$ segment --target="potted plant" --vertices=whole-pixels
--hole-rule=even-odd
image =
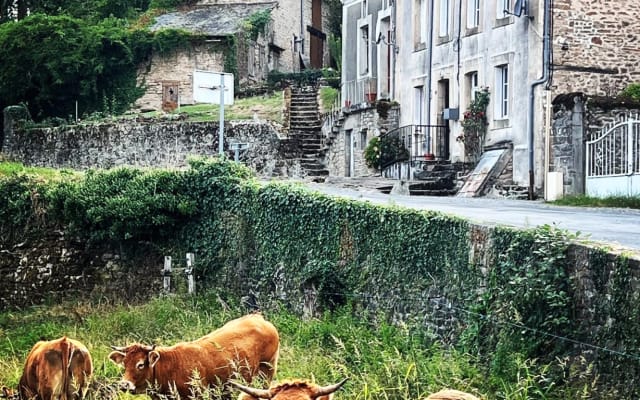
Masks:
[[[377,80],[374,78],[368,78],[366,84],[366,90],[365,94],[367,102],[371,104],[375,103],[377,96]]]

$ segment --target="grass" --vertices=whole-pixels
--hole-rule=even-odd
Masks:
[[[476,366],[474,358],[451,349],[444,349],[427,336],[400,326],[392,326],[382,323],[353,318],[348,310],[340,310],[315,319],[303,320],[286,311],[265,312],[265,316],[279,329],[281,340],[281,351],[276,379],[299,378],[311,379],[323,385],[336,382],[347,376],[351,379],[337,395],[337,399],[371,400],[375,399],[398,400],[420,399],[445,387],[454,388],[476,394],[484,398],[516,399],[522,389],[535,389],[544,384],[544,379],[536,379],[534,364],[527,364],[527,372],[516,382],[502,382],[498,395],[490,396],[489,380],[484,378]],[[121,346],[137,341],[149,344],[170,345],[180,341],[195,339],[247,312],[222,300],[217,293],[208,293],[197,297],[175,296],[156,298],[145,304],[135,305],[98,302],[82,302],[33,307],[27,310],[0,313],[0,386],[16,387],[22,371],[22,363],[32,345],[41,337],[54,338],[64,335],[78,339],[87,346],[92,355],[94,364],[94,387],[105,388],[117,381],[122,371],[108,359],[111,345]],[[131,399],[130,395],[116,394],[117,399]],[[89,398],[99,398],[95,394]],[[563,398],[562,394],[554,398]]]
[[[284,105],[283,96],[281,92],[274,92],[269,94],[265,95],[239,99],[235,99],[233,105],[226,105],[224,109],[225,113],[224,117],[225,121],[258,119],[278,122],[282,124],[282,112]],[[196,122],[219,121],[220,107],[217,105],[205,104],[183,105],[170,114],[175,115],[184,115],[188,121]],[[155,112],[143,114],[148,117],[158,116],[163,114]]]
[[[579,195],[577,196],[568,196],[562,199],[550,202],[550,204],[566,206],[589,207],[614,207],[621,208],[640,209],[640,196],[612,196],[604,198],[591,197],[584,195]]]
[[[0,157],[0,177],[10,176],[18,174],[23,174],[35,177],[47,181],[57,181],[64,180],[78,176],[82,176],[79,172],[68,169],[57,169],[42,167],[28,167],[23,165],[22,163],[5,160],[1,155]]]

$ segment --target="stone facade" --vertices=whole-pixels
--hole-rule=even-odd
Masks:
[[[178,50],[168,54],[162,55],[157,53],[152,56],[148,63],[139,69],[138,78],[139,84],[145,88],[145,94],[135,102],[135,107],[144,110],[161,110],[163,98],[163,82],[171,81],[178,82],[179,104],[186,105],[195,103],[193,97],[193,70],[224,71],[224,57],[219,46],[205,43],[194,43],[187,48]]]
[[[178,168],[185,167],[189,156],[218,156],[218,123],[162,122],[158,121],[142,122],[123,121],[116,123],[96,125],[82,125],[28,130],[12,128],[5,131],[4,152],[8,157],[22,162],[27,165],[77,169],[98,168],[107,168],[124,165],[143,167],[161,167]],[[281,139],[275,127],[267,122],[225,122],[224,138],[226,155],[233,160],[234,152],[228,149],[232,142],[248,143],[248,149],[240,153],[240,161],[246,164],[259,175],[267,177],[278,176],[301,177],[298,149],[295,144],[286,138]]]
[[[553,51],[554,57],[553,90],[555,95],[564,93],[581,92],[590,95],[600,95],[615,96],[630,83],[640,82],[640,70],[637,63],[640,58],[640,28],[638,24],[640,13],[637,2],[633,0],[605,1],[571,0],[554,0],[554,12]]]
[[[364,157],[364,150],[371,139],[398,127],[399,111],[398,106],[390,108],[387,118],[381,118],[373,105],[363,105],[359,107],[354,107],[343,112],[339,130],[331,142],[327,155],[327,166],[332,176],[356,177],[369,176],[378,173],[367,166]]]

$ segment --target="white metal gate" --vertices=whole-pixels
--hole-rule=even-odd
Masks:
[[[604,127],[597,138],[586,142],[586,195],[596,197],[619,196],[640,196],[640,119],[637,115],[623,118]]]

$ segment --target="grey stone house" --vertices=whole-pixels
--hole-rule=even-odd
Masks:
[[[186,48],[166,54],[154,54],[148,62],[139,69],[139,80],[146,88],[146,94],[135,104],[141,109],[173,108],[178,104],[193,104],[192,76],[195,69],[217,72],[234,72],[236,80],[241,86],[265,79],[269,71],[296,72],[306,68],[321,68],[329,64],[329,53],[326,44],[327,6],[323,0],[227,1],[221,0],[200,1],[196,6],[158,16],[150,29],[154,31],[170,28],[184,30],[197,36]],[[254,14],[269,12],[270,19],[254,39],[247,30],[247,22]],[[235,64],[235,71],[224,70],[231,64]],[[235,41],[235,53],[230,55],[231,45]],[[235,57],[235,62],[230,62],[229,57]]]

